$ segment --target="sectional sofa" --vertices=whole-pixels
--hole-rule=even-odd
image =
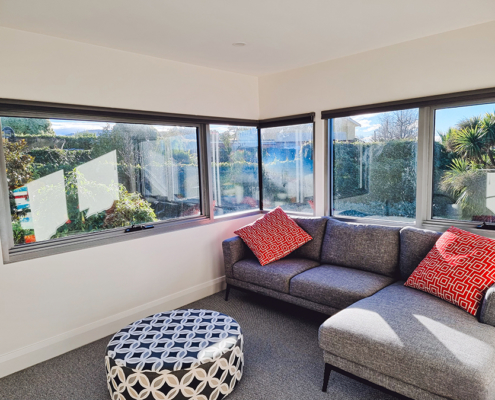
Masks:
[[[227,284],[226,301],[232,287],[242,288],[324,313],[330,316],[319,328],[319,341],[325,363],[323,391],[325,391],[332,370],[350,375],[387,391],[392,391],[403,398],[424,399],[482,400],[495,399],[495,284],[487,291],[479,315],[475,317],[456,306],[429,294],[403,286],[404,282],[433,247],[441,233],[408,227],[403,228],[384,226],[347,223],[332,218],[294,218],[300,227],[312,236],[312,240],[281,260],[262,266],[239,236],[223,241],[223,249]]]

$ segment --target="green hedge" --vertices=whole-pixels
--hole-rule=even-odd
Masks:
[[[33,163],[33,169],[34,167],[33,175],[34,179],[39,179],[39,178],[63,169],[66,173],[73,170],[76,167],[91,160],[91,151],[87,150],[71,150],[53,149],[45,147],[46,148],[39,148],[30,150],[28,154],[34,158]]]
[[[22,135],[16,135],[17,139],[25,139],[30,149],[41,148],[45,148],[46,147],[54,149],[83,150],[91,150],[97,141],[99,139],[93,134],[77,136],[57,136],[45,134],[35,135]]]
[[[371,215],[397,216],[415,218],[415,211],[417,176],[416,172],[417,142],[410,140],[396,140],[387,142],[357,143],[338,142],[334,143],[334,191],[335,209],[339,212],[358,215],[364,214]],[[449,169],[452,157],[447,154],[440,143],[435,142],[434,148],[435,156],[435,183],[444,171]],[[435,195],[441,195],[437,183],[434,190]]]
[[[334,144],[334,189],[335,207],[338,211],[346,213],[358,212],[364,214],[409,217],[414,217],[415,213],[416,189],[416,166],[417,142],[410,140],[397,140],[386,142],[356,143],[338,142]]]

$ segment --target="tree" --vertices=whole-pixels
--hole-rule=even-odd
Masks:
[[[418,134],[418,111],[415,109],[410,109],[408,110],[403,110],[384,113],[380,115],[379,119],[380,123],[380,127],[374,131],[374,141],[380,141],[399,140],[416,138]]]
[[[474,128],[481,125],[481,116],[472,116],[474,117],[469,117],[461,119],[455,126],[456,130],[462,130],[468,128]]]
[[[32,179],[33,170],[32,166],[34,158],[24,152],[27,146],[27,144],[25,140],[14,142],[10,142],[4,139],[3,140],[3,144],[6,164],[8,187],[10,191],[25,185],[27,183]]]
[[[493,153],[493,149],[495,146],[495,113],[487,113],[481,122],[481,130],[482,130],[486,148],[491,164],[495,167],[495,161]]]
[[[467,127],[456,132],[454,142],[454,151],[467,160],[473,160],[480,164],[485,164],[483,157],[486,151],[486,144],[483,131],[477,124],[473,127]]]
[[[26,135],[56,135],[52,127],[51,121],[47,119],[27,118],[5,117],[0,118],[1,125],[3,128],[8,127],[12,128],[15,134],[17,135],[21,134]]]
[[[441,140],[444,147],[447,151],[470,161],[474,161],[478,164],[486,167],[489,161],[492,167],[495,167],[495,158],[493,154],[493,148],[495,145],[495,115],[492,113],[487,113],[484,117],[478,116],[463,119],[456,124],[454,128],[452,127],[444,134],[440,133]]]

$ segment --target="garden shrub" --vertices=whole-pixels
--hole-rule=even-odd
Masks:
[[[106,215],[103,224],[105,228],[112,228],[123,227],[135,224],[149,223],[157,220],[155,213],[149,202],[142,198],[141,194],[136,192],[130,194],[123,185],[120,185],[119,196],[119,200],[115,201],[112,207],[106,211]]]

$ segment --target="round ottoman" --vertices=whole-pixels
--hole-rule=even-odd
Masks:
[[[230,393],[241,379],[243,370],[243,338],[239,324],[232,318],[216,311],[188,309],[159,313],[135,322],[124,328],[114,335],[107,347],[105,360],[108,386],[112,399],[117,400],[131,399],[148,400],[182,399],[209,400],[222,399]]]

